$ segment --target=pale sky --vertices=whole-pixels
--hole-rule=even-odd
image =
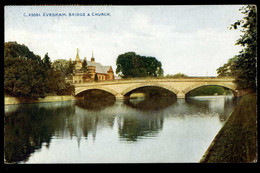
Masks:
[[[116,72],[116,58],[121,54],[132,51],[140,55],[156,57],[162,64],[164,71],[164,75],[170,74],[183,73],[189,76],[217,76],[216,69],[220,67],[242,49],[234,44],[241,34],[240,30],[229,30],[230,25],[243,17],[239,9],[242,5],[187,5],[155,6],[150,6],[5,6],[5,42],[10,41],[15,41],[20,44],[25,44],[32,51],[43,58],[47,52],[52,61],[59,59],[75,59],[77,47],[79,50],[79,55],[82,60],[85,56],[90,61],[93,49],[95,60],[103,65],[111,65]],[[67,16],[43,16],[45,13],[65,13]],[[93,11],[95,13],[109,13],[109,16],[92,16]],[[85,16],[69,16],[69,13],[85,13]],[[30,17],[28,13],[37,13],[41,15],[37,17]],[[91,16],[87,16],[88,12]]]

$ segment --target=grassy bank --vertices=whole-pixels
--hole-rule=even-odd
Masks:
[[[256,94],[249,94],[243,97],[242,97],[235,109],[232,113],[227,121],[217,135],[204,155],[200,161],[202,163],[231,163],[252,162],[256,162],[257,144],[257,136],[256,131],[257,133],[256,106],[257,102],[256,101]]]

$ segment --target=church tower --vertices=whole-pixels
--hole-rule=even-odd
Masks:
[[[79,57],[79,51],[77,47],[77,52],[75,61],[76,63],[75,68],[77,71],[81,69],[82,67],[82,63]]]
[[[75,61],[81,61],[79,57],[78,49],[77,47],[77,52]]]

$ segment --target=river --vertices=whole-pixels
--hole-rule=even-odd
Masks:
[[[4,136],[4,159],[5,163],[17,163],[21,164],[26,163],[198,163],[216,135],[221,128],[236,105],[239,100],[230,96],[204,96],[202,97],[194,97],[187,99],[159,98],[141,98],[93,104],[85,101],[72,101],[49,103],[41,103],[14,105],[5,105],[5,111]]]

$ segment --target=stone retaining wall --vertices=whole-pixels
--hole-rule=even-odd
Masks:
[[[13,97],[5,96],[4,101],[5,105],[13,104],[28,103],[35,103],[52,102],[66,101],[75,100],[80,100],[84,98],[82,97],[66,96],[47,96],[44,98],[40,98],[36,101],[21,101],[17,98]]]

